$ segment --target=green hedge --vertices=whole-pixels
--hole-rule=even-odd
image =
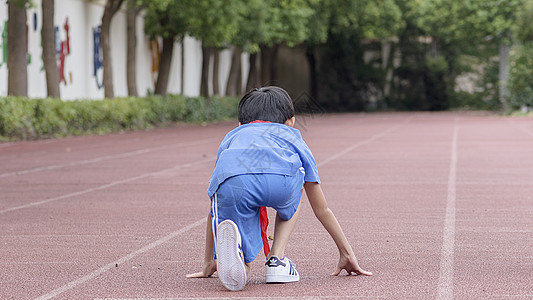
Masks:
[[[522,107],[533,108],[533,42],[526,42],[528,43],[515,45],[512,50],[510,60],[511,70],[510,68],[509,85],[510,97],[509,101],[512,109],[516,110]]]
[[[169,95],[165,98],[157,96],[150,96],[143,98],[130,97],[99,100],[86,100],[64,101],[57,99],[30,99],[18,97],[0,97],[0,141],[17,140],[25,140],[60,137],[75,135],[100,134],[128,130],[142,129],[165,126],[175,122],[181,122],[198,123],[236,118],[237,112],[238,99],[227,97],[220,98],[216,97],[210,99],[185,97],[178,95]]]

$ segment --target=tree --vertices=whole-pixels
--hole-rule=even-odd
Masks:
[[[307,27],[311,33],[305,41],[304,44],[306,52],[306,56],[310,70],[309,79],[310,94],[313,99],[318,99],[318,46],[327,42],[329,27],[333,4],[330,0],[308,0],[308,4],[313,12],[312,16],[308,20]]]
[[[104,89],[104,93],[106,98],[113,98],[114,96],[113,74],[112,65],[112,58],[110,46],[110,32],[111,22],[113,17],[120,8],[124,0],[107,0],[102,18],[101,33],[100,38],[102,50],[103,79]]]
[[[322,34],[306,41],[307,54],[311,72],[311,95],[320,100],[325,108],[337,110],[342,109],[361,110],[377,104],[377,100],[385,94],[387,82],[393,80],[386,75],[392,72],[389,56],[392,50],[388,38],[395,36],[404,28],[401,11],[395,1],[389,0],[374,1],[370,0],[324,0],[320,2],[311,3],[313,7],[317,7],[318,13],[311,20],[321,20],[307,26]],[[365,54],[373,54],[371,59],[365,59]],[[370,102],[371,97],[376,98],[376,102]],[[385,53],[378,57],[375,53]],[[326,44],[322,41],[327,37]],[[320,64],[320,61],[328,62]]]
[[[8,2],[8,45],[8,59],[7,63],[8,71],[8,95],[20,96],[27,97],[27,42],[26,25],[27,21],[26,10],[27,0],[12,0]]]
[[[267,5],[264,12],[266,15],[264,19],[266,23],[264,28],[263,37],[259,44],[261,59],[261,80],[262,84],[271,84],[277,80],[277,68],[276,63],[279,47],[283,44],[289,47],[293,47],[307,39],[310,34],[307,26],[308,20],[314,12],[305,0],[287,0],[281,1],[273,0],[265,1]]]
[[[499,43],[500,69],[499,73],[500,99],[503,107],[506,107],[509,48],[511,43],[511,29],[516,21],[516,16],[523,4],[523,0],[481,0],[469,1],[447,0],[424,0],[420,8],[419,26],[425,29],[428,34],[432,36],[434,53],[444,50],[444,54],[449,67],[448,82],[453,82],[452,80],[456,75],[454,67],[459,54],[464,53],[470,49],[491,43]]]
[[[242,78],[241,73],[242,63],[241,58],[242,52],[242,48],[238,46],[234,46],[231,50],[232,53],[231,60],[230,70],[228,75],[228,79],[226,85],[226,95],[231,96],[236,96],[242,93]]]
[[[142,1],[138,0],[127,0],[127,60],[126,67],[128,94],[130,96],[137,96],[138,94],[137,90],[136,73],[136,52],[137,38],[136,33],[137,15],[145,8],[147,4]]]
[[[246,85],[246,90],[261,86],[260,69],[258,60],[259,54],[259,43],[266,39],[266,35],[268,35],[269,30],[267,25],[269,16],[267,12],[267,3],[261,0],[248,0],[246,4],[246,10],[242,12],[243,16],[239,24],[238,32],[234,37],[233,44],[243,49],[249,53],[249,68]]]
[[[205,97],[209,97],[209,74],[211,57],[214,51],[219,51],[222,47],[227,47],[238,30],[238,24],[241,13],[240,12],[244,7],[242,0],[229,0],[227,1],[208,0],[204,1],[193,1],[190,7],[192,18],[189,19],[189,27],[191,35],[202,41],[202,73],[200,94]],[[213,81],[217,82],[214,86],[218,83],[218,74],[213,73]]]
[[[59,73],[57,64],[56,47],[55,35],[54,18],[55,0],[42,0],[42,26],[41,35],[44,67],[46,75],[47,93],[48,97],[60,98],[59,79]]]
[[[260,35],[261,29],[259,24],[264,24],[265,15],[260,13],[263,8],[263,4],[262,0],[247,0],[240,11],[237,33],[232,37],[231,44],[234,46],[231,48],[232,54],[231,64],[226,87],[226,95],[232,96],[236,96],[242,93],[242,80],[241,69],[242,65],[241,56],[244,50],[250,54],[250,65],[246,90],[256,87],[260,85],[258,71],[256,62],[259,49],[258,44],[260,40]]]
[[[167,92],[168,83],[175,40],[182,40],[187,31],[188,26],[187,19],[190,15],[189,8],[191,4],[189,1],[181,0],[160,0],[148,2],[147,10],[145,18],[145,32],[153,39],[160,37],[164,40],[162,49],[158,75],[154,93],[160,95],[165,96]]]
[[[512,29],[514,40],[517,43],[512,47],[510,63],[509,85],[510,99],[510,104],[513,109],[521,108],[531,110],[533,107],[533,62],[530,57],[533,57],[533,24],[531,21],[533,18],[533,0],[526,0],[523,7],[518,13],[516,22]]]

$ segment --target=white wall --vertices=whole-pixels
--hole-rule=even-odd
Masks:
[[[60,90],[62,99],[100,99],[104,97],[103,87],[98,87],[97,80],[101,85],[103,72],[100,68],[95,79],[94,73],[94,54],[93,29],[100,25],[105,3],[103,0],[55,0],[55,8],[54,23],[58,28],[58,37],[60,41],[66,41],[68,32],[63,28],[68,17],[70,52],[65,58],[64,67],[65,83],[60,83]],[[41,6],[41,0],[33,0],[34,6],[27,10],[28,22],[28,52],[31,57],[31,61],[28,65],[28,97],[46,97],[46,82],[42,59],[41,36],[42,19]],[[113,70],[113,79],[115,96],[127,96],[126,67],[126,13],[123,9],[114,16],[111,26],[111,46]],[[144,33],[144,20],[141,12],[137,21],[137,46],[136,50],[137,58],[137,86],[139,95],[143,96],[154,89],[152,78],[152,62],[149,44],[149,39]],[[184,40],[184,94],[188,96],[199,96],[202,58],[200,42],[187,36]],[[182,48],[180,43],[175,43],[168,89],[168,93],[181,93],[181,62]],[[229,51],[223,51],[220,56],[220,86],[224,93],[230,64],[231,56]],[[0,37],[0,96],[7,96],[7,60],[4,64],[2,56],[3,42]],[[0,4],[0,33],[2,33],[8,16],[7,4],[3,0]],[[247,55],[243,55],[243,73],[247,74]],[[34,13],[36,17],[36,27],[34,31]]]

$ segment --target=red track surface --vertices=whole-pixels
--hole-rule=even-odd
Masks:
[[[264,285],[263,255],[254,262],[251,279],[243,292],[227,292],[216,278],[187,280],[184,274],[199,271],[202,264],[205,222],[209,204],[206,189],[219,141],[235,124],[228,123],[206,126],[183,126],[167,129],[103,136],[20,143],[0,144],[0,299],[92,299],[97,298],[234,299],[348,299],[352,298],[421,299],[533,299],[533,120],[529,118],[505,118],[491,115],[450,113],[397,113],[393,114],[347,114],[300,118],[299,127],[317,159],[326,197],[352,244],[362,267],[373,272],[375,276],[332,276],[338,257],[334,243],[315,218],[305,198],[299,221],[286,253],[296,263],[302,278],[300,283],[281,285]]]

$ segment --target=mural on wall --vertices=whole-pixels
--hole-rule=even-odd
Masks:
[[[65,76],[65,60],[68,55],[70,55],[70,39],[68,17],[67,17],[63,26],[65,33],[65,40],[61,41],[58,36],[59,36],[59,30],[56,26],[56,50],[58,55],[59,61],[59,75],[60,83],[64,83],[66,86],[67,82]],[[72,83],[72,72],[69,72],[69,82]]]
[[[95,79],[97,87],[99,90],[103,88],[103,58],[102,56],[100,39],[101,25],[93,28],[93,75]]]
[[[35,11],[33,14],[33,30],[36,31],[37,31],[37,23],[38,25],[37,18],[37,14]]]
[[[155,88],[157,81],[157,77],[159,69],[159,64],[161,53],[159,43],[157,40],[150,40],[149,45],[152,61],[152,65],[151,72],[153,85]]]
[[[2,49],[2,60],[0,60],[0,67],[2,67],[4,63],[7,65],[7,25],[8,21],[6,20],[4,23],[3,29],[2,30],[1,39],[2,45],[1,43]]]

